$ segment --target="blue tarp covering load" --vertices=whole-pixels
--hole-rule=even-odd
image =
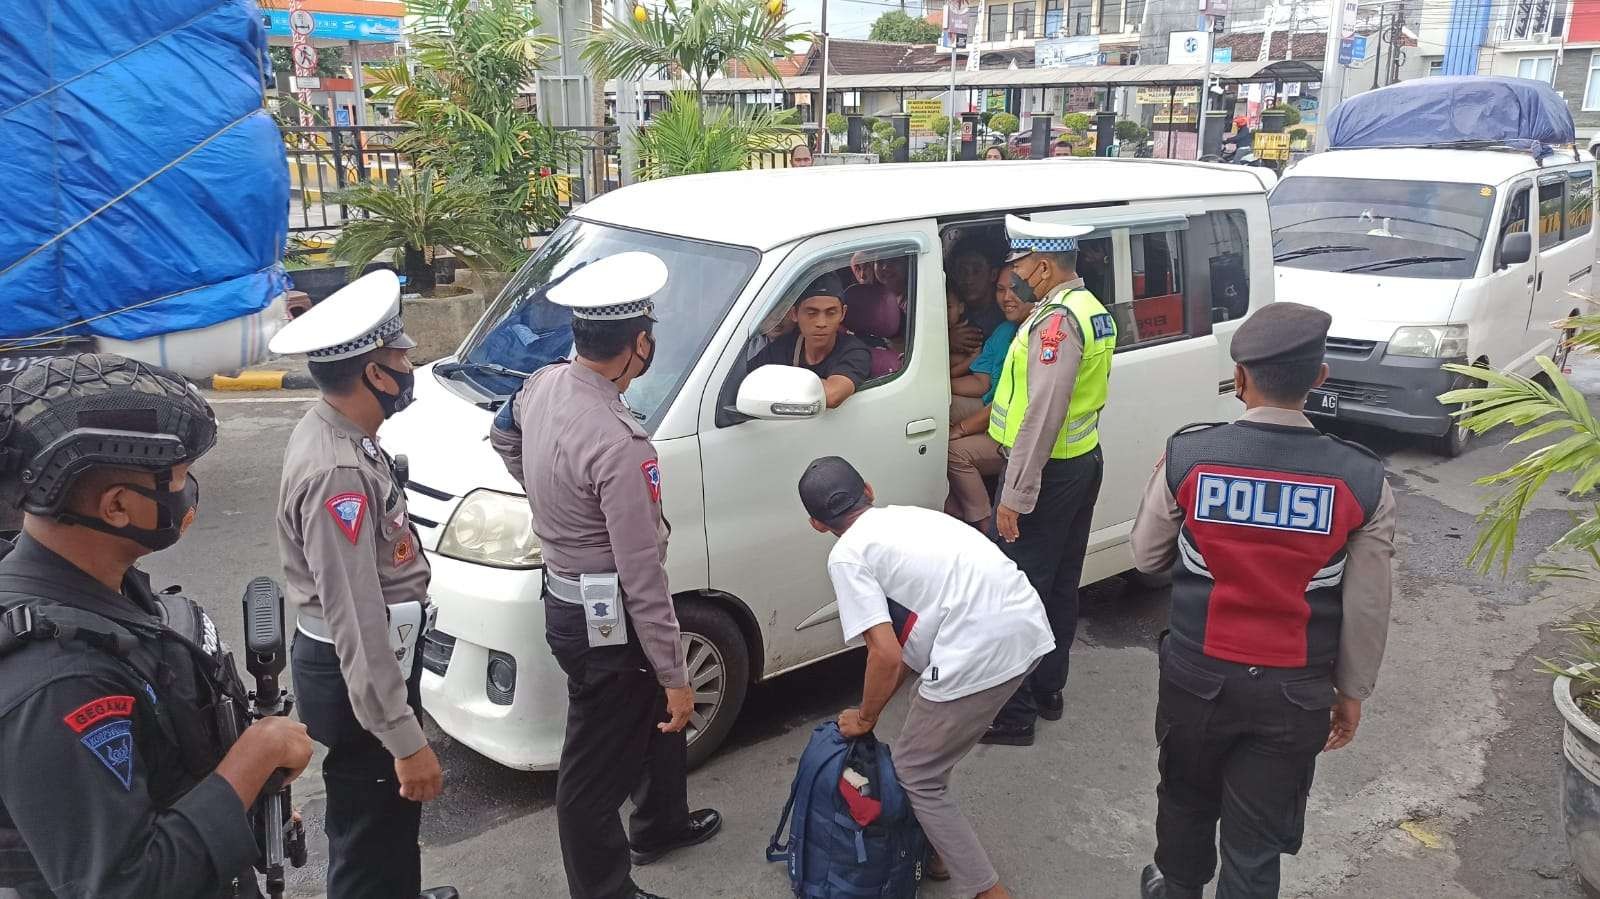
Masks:
[[[287,225],[288,179],[281,137],[261,102],[266,36],[255,0],[2,0],[0,18],[0,303],[0,339],[44,335],[89,334],[129,340],[206,326],[261,310],[285,287],[280,258]]]
[[[1337,148],[1416,146],[1479,142],[1511,144],[1530,148],[1568,144],[1575,140],[1575,126],[1566,102],[1548,85],[1533,80],[1499,76],[1445,76],[1405,82],[1352,97],[1335,108],[1328,122],[1330,147]]]

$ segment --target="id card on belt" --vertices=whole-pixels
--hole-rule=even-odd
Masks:
[[[390,646],[394,653],[403,674],[409,675],[416,646],[420,639],[425,628],[423,603],[419,601],[407,601],[387,606],[389,622],[389,636]]]
[[[603,647],[627,644],[626,622],[623,614],[618,574],[614,573],[584,574],[580,576],[580,591],[583,603],[589,647]]]

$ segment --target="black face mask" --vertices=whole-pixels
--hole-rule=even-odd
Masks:
[[[157,506],[157,526],[151,530],[130,525],[115,527],[96,517],[85,516],[72,512],[64,512],[58,517],[63,521],[133,540],[153,552],[161,551],[175,544],[193,519],[198,507],[199,487],[197,479],[191,474],[180,491],[170,491],[170,474],[162,473],[154,489],[139,484],[121,483],[113,485],[127,489],[152,501]]]
[[[646,332],[641,332],[650,341],[650,355],[646,357],[640,357],[634,344],[630,345],[631,358],[642,358],[642,368],[632,376],[636,379],[643,377],[650,368],[655,355],[656,343],[653,335]],[[622,379],[626,372],[627,365],[624,365],[623,373],[610,380],[615,384]]]
[[[398,371],[378,363],[373,363],[396,382],[399,389],[398,394],[389,394],[377,388],[364,372],[362,376],[364,383],[377,400],[384,414],[385,419],[390,418],[413,403],[414,373],[410,371]]]

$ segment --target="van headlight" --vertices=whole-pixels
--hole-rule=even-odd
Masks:
[[[1386,355],[1433,358],[1463,357],[1467,355],[1468,327],[1464,323],[1441,326],[1410,326],[1397,329],[1386,347]]]
[[[487,489],[476,489],[467,494],[454,511],[445,527],[436,551],[440,555],[457,560],[503,568],[526,569],[543,567],[541,546],[532,528],[531,513],[526,498]]]

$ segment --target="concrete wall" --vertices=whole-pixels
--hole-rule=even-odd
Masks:
[[[1600,128],[1600,110],[1587,111],[1583,109],[1584,93],[1592,55],[1600,50],[1589,48],[1568,48],[1564,53],[1555,71],[1554,87],[1566,100],[1574,118],[1580,140],[1584,140]]]

